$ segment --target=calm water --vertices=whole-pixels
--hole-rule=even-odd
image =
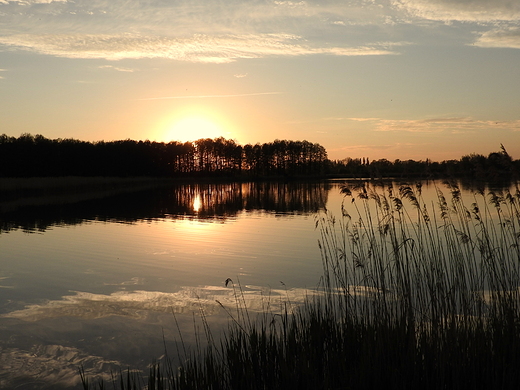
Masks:
[[[250,311],[260,310],[268,298],[272,303],[288,298],[295,304],[302,300],[306,289],[318,285],[322,273],[320,252],[318,246],[319,233],[315,229],[315,216],[326,208],[339,215],[343,197],[340,193],[342,180],[318,183],[186,185],[68,203],[51,199],[38,205],[10,200],[1,204],[0,230],[0,388],[56,388],[57,384],[72,388],[78,384],[78,368],[81,364],[91,376],[120,368],[142,368],[163,355],[165,343],[170,354],[175,353],[178,336],[176,318],[187,346],[193,344],[201,308],[217,334],[228,319],[216,299],[233,309],[233,288],[224,286],[227,278],[241,284]],[[435,186],[442,187],[440,183],[425,183],[422,188],[425,199],[435,200]],[[471,192],[464,189],[463,193],[471,202]]]

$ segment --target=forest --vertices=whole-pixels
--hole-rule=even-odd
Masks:
[[[222,138],[202,139],[190,142],[165,142],[127,140],[90,142],[73,139],[49,139],[43,136],[25,133],[17,137],[0,134],[0,177],[86,176],[123,177],[141,176],[160,177],[223,177],[248,179],[278,177],[318,177],[389,178],[434,178],[453,177],[476,178],[489,180],[514,179],[520,171],[520,160],[514,160],[502,145],[500,151],[491,153],[487,156],[476,154],[465,155],[458,160],[436,162],[429,160],[371,160],[367,157],[329,160],[325,148],[319,144],[305,141],[276,140],[268,143],[239,145],[236,141]]]
[[[360,178],[420,178],[424,179],[433,178],[459,178],[476,179],[490,181],[499,181],[517,179],[520,172],[520,160],[514,160],[507,152],[503,145],[500,145],[500,151],[491,153],[487,156],[474,153],[462,156],[459,160],[447,160],[436,162],[429,159],[421,160],[401,160],[397,159],[392,162],[386,159],[372,160],[368,158],[347,158],[329,162],[327,171],[329,175],[333,175]]]
[[[324,175],[327,162],[327,153],[321,145],[303,141],[293,141],[277,140],[269,143],[241,146],[234,141],[222,138],[197,140],[183,143],[174,141],[167,143],[162,142],[125,140],[106,142],[89,142],[72,139],[48,139],[40,135],[23,134],[17,138],[4,135],[0,135],[0,177],[80,176],[118,176],[122,177],[139,176],[168,177],[238,177],[242,176],[251,177]]]

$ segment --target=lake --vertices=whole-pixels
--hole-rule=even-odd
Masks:
[[[234,293],[238,291],[251,313],[259,312],[268,304],[275,306],[288,301],[294,306],[303,301],[308,290],[317,287],[323,272],[315,218],[326,209],[339,216],[344,196],[340,190],[347,180],[332,180],[323,182],[185,184],[135,191],[93,192],[92,197],[67,194],[3,196],[0,207],[0,387],[24,389],[58,388],[79,388],[78,368],[82,365],[89,376],[109,378],[111,370],[142,369],[168,352],[171,357],[184,346],[194,348],[199,334],[204,339],[203,321],[207,322],[217,337],[230,318],[226,311],[233,313],[235,302]],[[426,203],[436,204],[437,189],[450,193],[441,182],[422,182],[422,196]],[[462,194],[468,205],[475,201],[473,187],[460,184]],[[344,204],[354,216],[356,203],[349,198]],[[400,183],[392,183],[396,194]],[[485,192],[502,189],[486,187]]]

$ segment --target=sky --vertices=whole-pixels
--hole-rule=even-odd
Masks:
[[[520,159],[520,0],[308,0],[302,1],[240,0],[0,0],[0,133],[18,137],[23,133],[40,134],[48,138],[72,138],[89,141],[130,139],[169,142],[224,136],[241,144],[270,142],[276,139],[305,140],[325,146],[330,159],[357,158],[443,161],[474,153],[487,155],[503,146],[513,158]]]

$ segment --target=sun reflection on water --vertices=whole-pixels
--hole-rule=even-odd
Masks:
[[[193,211],[196,213],[198,213],[201,207],[201,198],[199,194],[197,194],[194,199],[193,204]]]

